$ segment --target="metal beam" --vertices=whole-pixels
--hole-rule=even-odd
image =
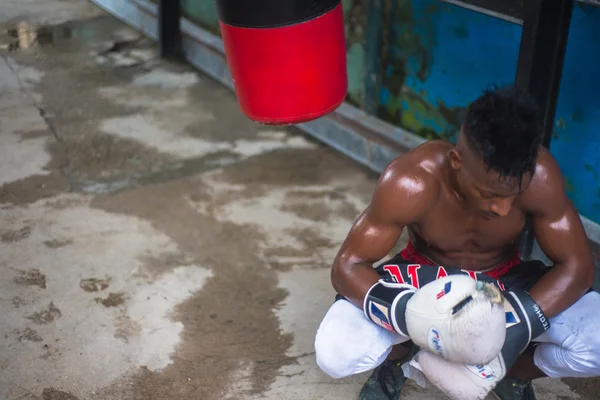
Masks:
[[[522,24],[525,17],[525,13],[529,6],[530,0],[440,0],[442,1],[463,8],[504,20],[518,24]],[[575,0],[575,4],[585,4],[600,7],[600,0]]]
[[[181,8],[179,0],[158,0],[158,40],[159,44],[160,56],[164,58],[170,58],[177,59],[182,57],[181,30],[180,24],[181,16]]]
[[[382,79],[382,43],[384,31],[385,17],[383,10],[385,0],[373,0],[366,3],[366,21],[364,33],[364,81],[363,79],[364,90],[361,103],[361,108],[366,112],[373,115],[377,115]]]
[[[522,0],[441,0],[447,3],[483,14],[518,24],[522,23],[524,16],[524,9],[525,7]]]
[[[573,8],[574,0],[532,0],[525,12],[517,70],[516,77],[516,84],[528,89],[538,103],[540,110],[543,133],[543,145],[549,149],[554,130],[556,106],[558,98],[563,67]],[[534,235],[529,222],[521,243],[521,251],[523,260],[531,258],[534,247]]]
[[[530,3],[531,7],[527,9],[523,27],[516,77],[516,84],[528,89],[537,101],[540,107],[544,135],[543,144],[548,148],[552,138],[557,100],[558,98],[563,67],[573,8],[574,0],[535,0]]]

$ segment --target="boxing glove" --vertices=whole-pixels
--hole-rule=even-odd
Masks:
[[[504,366],[498,356],[492,362],[484,366],[474,366],[452,363],[432,353],[421,350],[408,362],[402,366],[404,374],[407,378],[415,380],[422,387],[427,388],[432,385],[442,392],[451,400],[484,400],[506,373]]]
[[[417,289],[410,285],[388,282],[381,280],[372,286],[365,297],[363,308],[366,317],[376,324],[410,339],[422,349],[433,353],[449,361],[464,364],[488,364],[499,354],[505,339],[505,316],[502,304],[502,296],[499,290],[491,284],[475,281],[468,276],[452,275],[433,281]]]
[[[519,357],[526,349],[530,343],[550,328],[550,322],[538,305],[524,289],[514,289],[504,293],[504,306],[506,318],[506,338],[500,354],[501,359],[507,370],[511,368]]]
[[[530,343],[549,328],[550,324],[543,312],[527,292],[521,289],[516,289],[505,293],[504,307],[506,315],[506,337],[499,355],[489,363],[482,365],[470,365],[451,363],[436,355],[421,351],[405,366],[407,375],[414,377],[422,373],[426,379],[453,400],[482,400],[504,377]]]

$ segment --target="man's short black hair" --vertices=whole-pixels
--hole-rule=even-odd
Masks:
[[[470,146],[486,165],[490,171],[494,171],[506,178],[516,178],[521,184],[521,178],[526,174],[534,174],[538,150],[542,137],[542,132],[538,118],[538,108],[535,101],[525,90],[515,86],[507,86],[502,88],[495,87],[488,89],[468,107],[464,123],[463,130]]]

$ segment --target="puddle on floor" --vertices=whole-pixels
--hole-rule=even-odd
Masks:
[[[113,39],[115,32],[123,29],[123,24],[111,16],[102,16],[91,19],[78,21],[71,21],[53,26],[44,26],[34,25],[24,21],[3,28],[0,34],[0,44],[2,49],[10,51],[25,51],[45,46],[58,46],[62,44],[80,44],[93,41]]]

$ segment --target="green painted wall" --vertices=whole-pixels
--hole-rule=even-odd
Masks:
[[[199,25],[215,34],[219,34],[218,18],[216,6],[216,2],[213,0],[180,0],[180,2],[184,15],[188,18],[199,24]]]

